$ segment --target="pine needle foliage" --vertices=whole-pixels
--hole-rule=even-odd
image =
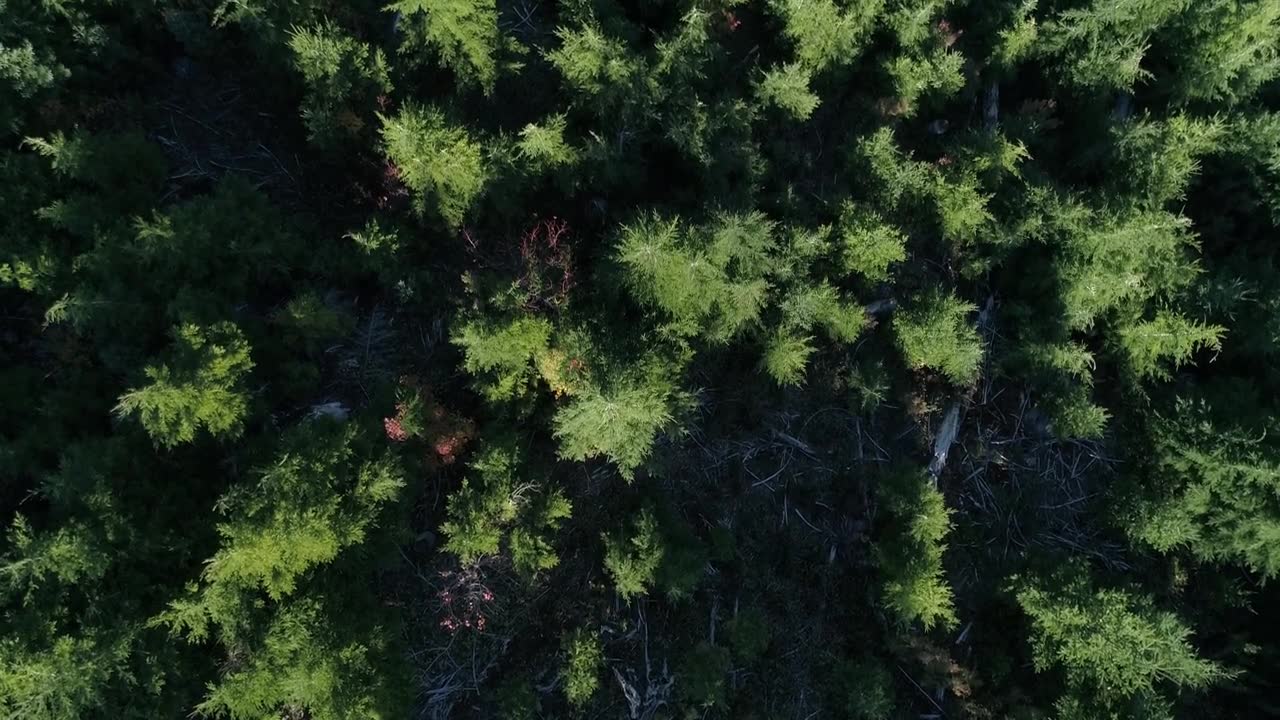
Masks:
[[[852,63],[869,42],[874,24],[885,3],[881,0],[859,0],[844,7],[830,0],[777,0],[771,4],[771,10],[784,20],[784,33],[794,45],[796,61],[801,68],[810,72],[818,72],[831,67]]]
[[[381,51],[346,35],[331,23],[309,28],[295,28],[291,31],[289,44],[294,56],[294,65],[302,75],[307,87],[307,95],[300,110],[311,140],[322,146],[329,145],[355,134],[365,125],[360,110],[374,106],[377,96],[389,93],[392,88],[385,57]]]
[[[1192,633],[1174,614],[1157,609],[1151,599],[1118,589],[1097,589],[1079,567],[1062,571],[1073,575],[1060,577],[1052,588],[1031,581],[1017,591],[1017,601],[1032,623],[1031,645],[1038,673],[1057,666],[1064,671],[1076,702],[1098,714],[1118,710],[1135,698],[1152,695],[1167,687],[1199,688],[1229,675],[1218,664],[1198,657],[1189,640]]]
[[[413,105],[404,107],[396,116],[382,117],[382,136],[387,157],[394,163],[402,180],[415,194],[415,207],[424,211],[429,210],[449,227],[459,227],[487,182],[486,158],[480,145],[463,129],[449,124],[442,113],[434,108]]]
[[[148,366],[144,372],[150,383],[123,394],[115,410],[118,415],[137,417],[156,445],[171,447],[192,442],[202,429],[215,438],[236,438],[240,433],[250,405],[245,381],[254,364],[250,358],[248,341],[234,324],[225,322],[206,327],[189,324],[174,329],[174,346],[169,359],[162,363]]]
[[[971,384],[977,379],[983,354],[982,343],[969,318],[978,309],[974,305],[933,290],[923,295],[895,314],[893,325],[897,342],[910,368],[936,370],[953,383],[962,386]]]
[[[219,526],[223,548],[211,558],[204,575],[211,584],[263,590],[277,600],[293,592],[301,575],[314,567],[332,561],[342,549],[361,543],[383,507],[393,501],[405,482],[393,459],[363,460],[356,455],[354,433],[321,418],[291,430],[283,451],[272,464],[260,470],[255,485],[238,487],[223,500],[229,511],[228,521]]]
[[[560,443],[559,454],[566,459],[577,460],[603,456],[615,462],[623,474],[628,477],[643,463],[660,432],[669,427],[675,416],[673,410],[679,394],[669,370],[653,364],[645,371],[635,372],[606,387],[590,387],[557,412],[553,420],[555,436]]]
[[[890,277],[890,267],[906,259],[906,238],[904,234],[886,223],[875,213],[847,203],[842,210],[839,229],[842,246],[842,257],[843,267],[847,272],[854,273],[872,282],[882,282]]]
[[[629,525],[617,533],[604,535],[605,551],[604,565],[612,577],[614,586],[619,596],[626,600],[646,594],[653,585],[665,551],[656,516],[651,508],[646,507],[633,517]]]
[[[578,160],[578,151],[565,140],[567,121],[565,115],[555,115],[538,124],[530,123],[521,130],[517,147],[520,157],[536,171],[543,171],[572,165]]]
[[[417,718],[895,717],[1216,720],[1273,716],[1280,646],[1264,618],[1280,568],[1280,253],[1280,0],[726,0],[710,3],[495,0],[0,0],[0,408],[0,718],[315,720]]]
[[[784,111],[797,120],[804,120],[810,117],[819,104],[819,98],[810,91],[810,74],[798,63],[791,63],[766,71],[760,79],[756,91],[757,95],[762,103],[773,105]]]
[[[922,473],[907,469],[899,469],[884,476],[880,485],[880,493],[890,519],[879,547],[879,563],[883,579],[884,602],[902,624],[920,623],[926,629],[953,626],[957,621],[952,590],[947,583],[942,562],[946,538],[952,526],[951,515],[942,496]]]
[[[1275,538],[1280,537],[1280,504],[1275,493],[1280,484],[1280,459],[1269,436],[1250,436],[1239,426],[1221,416],[1203,399],[1182,399],[1167,413],[1159,416],[1152,433],[1152,475],[1161,479],[1139,503],[1131,520],[1130,532],[1161,552],[1183,551],[1211,562],[1239,561],[1266,579],[1280,574],[1280,556]]]
[[[477,86],[487,93],[493,92],[499,71],[498,57],[500,42],[496,4],[493,0],[397,0],[384,8],[389,12],[399,13],[406,25],[403,46],[412,50],[422,47],[429,47],[439,59],[441,64],[455,72],[460,82]]]
[[[579,628],[564,638],[563,647],[565,662],[563,672],[564,692],[571,707],[580,708],[588,702],[600,687],[599,673],[604,662],[602,646],[598,635],[585,628]]]

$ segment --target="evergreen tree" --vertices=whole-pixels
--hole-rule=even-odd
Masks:
[[[578,160],[578,151],[564,139],[568,123],[564,115],[556,115],[539,124],[528,123],[521,131],[518,146],[518,154],[534,171],[541,171],[573,165]]]
[[[440,527],[447,538],[444,548],[465,565],[499,554],[505,536],[508,540],[512,564],[519,572],[530,576],[557,566],[558,560],[550,537],[571,514],[572,506],[559,489],[549,489],[537,495],[534,483],[521,481],[518,476],[521,471],[514,449],[499,446],[486,449],[471,465],[476,474],[476,485],[464,479],[462,487],[450,496],[448,510],[450,519]]]
[[[809,72],[818,72],[832,66],[851,64],[869,41],[874,24],[884,5],[884,0],[858,0],[845,9],[830,0],[778,0],[771,4],[771,10],[784,20],[784,33],[794,46],[796,59],[800,67]]]
[[[203,716],[247,720],[282,714],[300,714],[320,720],[357,717],[392,718],[403,712],[403,706],[393,702],[397,694],[388,686],[391,678],[385,666],[385,636],[376,626],[358,636],[350,632],[356,624],[315,598],[297,598],[278,609],[264,633],[252,644],[248,661],[229,672],[196,709]]]
[[[554,434],[560,444],[559,453],[562,458],[581,461],[591,457],[603,456],[613,461],[627,478],[646,460],[659,434],[670,426],[681,395],[673,380],[674,368],[657,358],[644,358],[635,370],[617,376],[608,385],[601,387],[592,384],[557,412],[554,419]]]
[[[383,117],[382,135],[386,154],[398,170],[399,176],[415,194],[415,207],[424,211],[429,209],[452,229],[458,227],[484,188],[487,180],[486,159],[481,148],[464,129],[448,124],[443,114],[434,108],[408,105],[393,117]]]
[[[622,228],[617,257],[624,270],[628,287],[639,302],[659,309],[671,319],[669,330],[683,336],[701,335],[717,343],[731,339],[758,316],[768,287],[766,258],[773,245],[774,226],[760,212],[747,215],[723,215],[710,227],[686,231],[678,220],[668,220],[652,217]]]
[[[609,106],[635,101],[638,93],[642,98],[647,91],[646,69],[642,61],[631,52],[623,42],[606,34],[596,23],[585,23],[575,28],[559,27],[556,32],[561,46],[546,53],[547,60],[555,67],[571,90],[583,96],[584,101],[597,101]]]
[[[896,314],[893,323],[897,342],[910,368],[917,369],[935,369],[956,385],[970,385],[977,379],[983,354],[981,341],[967,317],[978,308],[957,298],[941,295],[935,291],[924,295]]]
[[[797,337],[788,333],[778,333],[771,337],[766,347],[763,362],[766,372],[780,385],[798,385],[802,383],[806,366],[815,349],[812,344],[812,337]]]
[[[1159,207],[1171,201],[1184,199],[1187,186],[1199,169],[1199,158],[1218,149],[1225,127],[1217,120],[1198,120],[1182,114],[1158,122],[1147,118],[1131,122],[1115,131],[1117,163],[1128,171],[1118,175],[1122,183],[1132,188],[1128,195],[1146,198],[1153,207]]]
[[[9,716],[45,720],[80,717],[100,707],[104,690],[110,682],[127,674],[128,638],[119,639],[61,635],[46,649],[36,652],[28,651],[11,638],[0,644],[0,706]]]
[[[1032,622],[1031,642],[1036,668],[1040,673],[1057,666],[1064,670],[1070,694],[1058,706],[1069,716],[1103,716],[1120,709],[1136,697],[1149,704],[1164,686],[1201,688],[1228,676],[1221,666],[1198,657],[1188,640],[1192,632],[1171,613],[1158,610],[1150,599],[1120,590],[1096,589],[1084,571],[1077,567],[1065,571],[1048,585],[1033,581],[1025,583],[1017,592],[1017,601]]]
[[[891,717],[895,708],[891,676],[881,663],[869,657],[854,661],[845,661],[837,670],[844,701],[844,709],[848,716],[857,720],[881,720]]]
[[[766,650],[770,642],[770,631],[767,617],[758,607],[750,606],[739,612],[726,623],[726,633],[735,658],[740,663],[748,664],[760,657]]]
[[[453,341],[463,349],[465,356],[464,368],[472,374],[481,376],[480,390],[491,400],[511,399],[527,391],[528,384],[537,378],[535,363],[550,352],[551,325],[542,318],[518,317],[504,324],[487,321],[476,321],[465,324]]]
[[[565,664],[562,673],[566,698],[572,707],[581,708],[589,702],[600,686],[599,674],[603,659],[602,646],[598,635],[584,628],[579,628],[563,638],[563,650],[565,657]]]
[[[604,564],[612,577],[617,593],[626,600],[647,593],[654,583],[655,576],[662,562],[665,549],[653,510],[645,506],[635,517],[626,529],[613,535],[604,534],[605,550]]]
[[[945,539],[951,527],[950,513],[941,495],[921,473],[902,469],[884,476],[880,485],[882,498],[890,519],[879,547],[879,563],[884,579],[884,599],[886,605],[903,624],[919,622],[928,630],[936,626],[948,627],[956,623],[952,589],[947,585],[942,564]]]
[[[819,104],[819,98],[809,90],[811,75],[798,63],[791,63],[767,71],[760,78],[756,92],[758,97],[762,103],[776,106],[798,120],[804,120],[810,117]]]
[[[688,708],[706,710],[725,704],[725,678],[730,668],[730,657],[726,649],[703,641],[686,653],[677,671],[680,679],[679,691],[682,699]]]
[[[1280,72],[1280,43],[1280,5],[1270,1],[1243,3],[1216,0],[1189,4],[1175,20],[1169,34],[1169,42],[1180,50],[1174,56],[1174,68],[1166,79],[1183,101],[1224,101],[1228,103],[1244,101]]]
[[[264,718],[694,717],[1249,718],[1275,714],[1277,634],[1258,619],[1275,603],[1280,542],[1274,400],[1280,393],[1280,259],[1271,243],[1280,220],[1280,0],[774,0],[746,3],[244,0],[0,0],[0,408],[0,716],[43,719]]]
[[[322,25],[312,28],[295,28],[290,34],[290,47],[294,54],[296,67],[303,77],[308,89],[301,109],[311,140],[323,146],[354,136],[365,124],[366,118],[361,116],[361,108],[371,108],[379,95],[385,95],[392,90],[386,61],[380,49],[372,48],[344,34],[332,25]]]
[[[1205,349],[1220,349],[1223,328],[1191,320],[1162,310],[1152,320],[1137,322],[1118,329],[1118,341],[1127,358],[1130,369],[1140,377],[1168,377],[1168,373],[1160,361],[1171,360],[1175,367],[1185,364],[1195,352]]]
[[[889,267],[906,259],[906,238],[902,233],[886,223],[876,214],[847,203],[843,209],[839,228],[843,251],[841,257],[846,272],[855,273],[869,281],[880,282],[889,279]]]
[[[355,429],[338,425],[334,421],[318,418],[290,430],[277,460],[258,470],[256,483],[236,486],[220,502],[228,519],[217,527],[222,543],[203,571],[204,583],[195,596],[178,600],[161,619],[197,642],[207,637],[212,623],[227,646],[236,644],[249,623],[245,602],[260,591],[277,602],[291,595],[308,572],[334,561],[342,550],[360,544],[385,507],[405,485],[400,470],[391,458],[364,460],[357,455]]]
[[[1072,328],[1088,328],[1103,314],[1116,309],[1139,307],[1151,299],[1175,293],[1189,284],[1197,271],[1187,251],[1194,244],[1187,219],[1164,213],[1132,211],[1112,217],[1104,216],[1081,227],[1073,218],[1064,241],[1064,254],[1059,271],[1062,284],[1061,294],[1067,325]]]
[[[1064,10],[1045,24],[1040,34],[1042,52],[1058,59],[1062,82],[1084,89],[1090,88],[1125,91],[1151,75],[1142,65],[1153,35],[1180,12],[1185,5],[1181,0],[1094,0],[1085,6]]]
[[[1239,561],[1264,577],[1274,577],[1280,570],[1280,556],[1275,539],[1280,535],[1280,507],[1277,503],[1276,487],[1280,486],[1280,469],[1267,431],[1224,421],[1205,401],[1180,400],[1169,414],[1160,416],[1152,427],[1152,474],[1151,495],[1142,499],[1130,526],[1132,534],[1163,552],[1182,548],[1196,556],[1213,561]]]
[[[442,65],[453,70],[460,82],[477,85],[487,93],[493,92],[499,69],[498,56],[501,40],[498,28],[498,14],[494,0],[398,0],[388,5],[386,10],[399,14],[405,26],[404,48],[416,49],[422,46],[430,47],[438,56]]]
[[[253,366],[247,342],[235,324],[224,322],[206,328],[189,323],[174,330],[175,347],[168,362],[147,367],[144,374],[152,382],[122,395],[115,411],[122,416],[137,416],[156,444],[169,447],[193,441],[198,431],[204,430],[216,438],[234,438],[240,434],[248,409],[248,396],[244,384],[245,377]]]

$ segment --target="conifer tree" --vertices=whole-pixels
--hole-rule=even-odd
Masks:
[[[0,708],[11,717],[31,718],[35,720],[57,720],[61,718],[81,717],[100,708],[105,690],[111,682],[127,675],[129,648],[127,636],[121,638],[101,637],[95,633],[82,637],[62,634],[48,648],[33,652],[21,646],[16,639],[0,640]]]
[[[539,492],[536,484],[519,479],[522,470],[512,447],[496,446],[485,449],[470,465],[475,474],[450,496],[448,507],[449,520],[440,527],[447,538],[444,548],[466,566],[500,553],[506,538],[513,566],[521,573],[530,576],[556,566],[559,561],[552,543],[553,534],[571,514],[572,506],[559,488],[552,488]]]
[[[69,70],[59,62],[52,52],[46,47],[37,48],[30,37],[18,37],[11,33],[7,23],[0,27],[0,79],[1,85],[0,96],[5,99],[0,105],[0,128],[6,135],[19,131],[21,115],[20,108],[31,103],[40,95],[55,87],[70,75]]]
[[[1166,361],[1176,367],[1186,364],[1197,350],[1220,350],[1223,328],[1209,325],[1166,311],[1159,311],[1152,320],[1123,325],[1117,330],[1117,338],[1128,362],[1129,369],[1140,378],[1156,377],[1165,378],[1169,376]]]
[[[1051,580],[1027,581],[1017,591],[1017,601],[1032,622],[1031,643],[1036,668],[1040,673],[1057,666],[1065,672],[1069,693],[1058,703],[1059,710],[1072,717],[1104,717],[1121,710],[1133,700],[1146,704],[1159,703],[1159,692],[1168,687],[1203,688],[1229,675],[1220,665],[1198,657],[1189,640],[1191,632],[1174,614],[1157,609],[1151,599],[1121,590],[1097,589],[1081,567],[1067,568]]]
[[[273,465],[262,471],[255,488],[233,493],[226,501],[233,514],[219,529],[224,545],[210,561],[205,575],[212,584],[224,583],[249,588],[261,587],[270,597],[279,598],[292,592],[299,575],[311,567],[331,561],[340,550],[362,540],[381,508],[393,499],[405,483],[391,459],[358,462],[352,447],[353,432],[319,427],[321,420],[294,430],[283,452]]]
[[[225,322],[206,327],[189,324],[174,329],[175,347],[167,361],[146,367],[145,374],[150,383],[122,395],[115,411],[122,416],[137,416],[156,445],[171,447],[193,441],[198,431],[204,430],[216,438],[234,438],[240,434],[248,409],[248,395],[244,382],[253,365],[246,340],[235,324]]]
[[[928,629],[938,626],[948,627],[956,622],[951,589],[947,584],[942,565],[945,538],[951,528],[950,512],[941,495],[921,473],[906,469],[900,469],[884,476],[880,485],[881,497],[891,520],[879,545],[879,562],[884,579],[884,597],[886,605],[903,624],[918,622]]]
[[[366,122],[360,110],[367,112],[375,105],[377,96],[390,93],[391,87],[386,60],[380,49],[373,48],[344,34],[332,24],[324,24],[311,28],[295,28],[290,35],[290,47],[294,54],[294,63],[307,85],[307,94],[302,106],[302,114],[312,140],[323,147],[355,135]]]
[[[249,625],[246,603],[260,592],[278,602],[293,594],[306,574],[335,560],[341,551],[362,542],[378,517],[405,484],[399,469],[391,458],[364,460],[357,455],[355,430],[328,419],[317,418],[289,430],[277,459],[256,471],[256,482],[234,487],[220,503],[228,518],[217,527],[222,545],[208,562],[203,574],[203,584],[189,597],[175,601],[160,620],[198,642],[208,637],[210,629],[216,629],[225,645],[236,645]]]
[[[1150,485],[1149,495],[1142,497],[1131,520],[1130,533],[1159,550],[1167,552],[1182,549],[1208,561],[1239,561],[1267,579],[1280,573],[1280,557],[1276,540],[1280,535],[1280,505],[1275,492],[1280,485],[1280,467],[1267,428],[1253,428],[1226,420],[1203,400],[1183,399],[1171,411],[1158,417],[1152,428],[1153,451],[1151,473],[1157,481]]]
[[[858,275],[873,283],[888,280],[890,267],[906,259],[905,237],[902,233],[886,223],[876,214],[847,202],[842,211],[839,229],[842,246],[841,258],[845,270]]]
[[[458,227],[483,190],[488,177],[487,164],[481,148],[465,129],[450,125],[438,109],[407,104],[395,117],[383,117],[382,135],[386,154],[398,170],[400,178],[415,194],[415,206],[421,210],[429,210],[451,228]]]
[[[578,158],[578,152],[565,138],[567,123],[565,115],[556,115],[538,124],[530,123],[521,130],[517,148],[520,158],[537,172],[574,165]]]
[[[1103,313],[1125,307],[1140,307],[1150,299],[1175,293],[1189,284],[1198,271],[1187,251],[1194,246],[1188,219],[1165,213],[1132,210],[1119,214],[1070,219],[1064,242],[1064,256],[1060,264],[1061,294],[1067,325],[1072,328],[1089,328]]]
[[[604,456],[616,463],[623,475],[629,478],[646,459],[660,432],[668,428],[674,419],[676,406],[683,396],[674,382],[675,369],[666,362],[656,358],[641,359],[639,368],[628,372],[620,371],[605,386],[591,385],[557,412],[554,419],[554,434],[560,444],[559,453],[561,457],[573,460]]]
[[[977,379],[983,354],[981,340],[967,318],[978,308],[970,303],[932,291],[918,298],[909,306],[897,312],[893,322],[896,339],[909,367],[916,369],[935,369],[956,385],[969,385]]]
[[[776,106],[798,120],[804,120],[810,117],[819,104],[819,98],[810,91],[810,76],[799,63],[791,63],[766,71],[761,77],[757,86],[756,93],[761,102]]]
[[[1280,5],[1268,1],[1245,3],[1211,0],[1188,4],[1171,25],[1168,41],[1179,50],[1174,56],[1175,67],[1164,80],[1173,86],[1178,97],[1184,101],[1214,101],[1232,103],[1244,101],[1280,72]]]
[[[800,385],[804,377],[804,372],[810,357],[816,350],[812,344],[812,337],[799,337],[783,331],[771,337],[766,346],[763,358],[764,369],[772,379],[780,385]]]
[[[860,140],[856,145],[854,156],[856,164],[866,168],[878,181],[874,189],[876,202],[886,210],[896,210],[905,201],[911,201],[925,195],[931,187],[936,176],[936,170],[927,163],[914,159],[910,152],[904,152],[897,144],[892,129],[886,127],[878,130],[870,136]]]
[[[604,535],[605,549],[604,564],[613,579],[615,588],[621,597],[628,600],[636,596],[645,594],[652,586],[662,561],[665,550],[655,514],[650,507],[645,507],[632,518],[631,524],[618,533]]]
[[[727,649],[704,642],[700,642],[683,657],[677,671],[680,679],[679,691],[682,698],[689,707],[706,711],[717,706],[723,706],[726,701],[726,684],[725,679],[730,669],[730,657]]]
[[[572,504],[558,488],[548,490],[533,501],[518,526],[513,529],[509,537],[509,542],[513,565],[517,571],[529,577],[558,566],[560,560],[551,538],[572,515]]]
[[[868,43],[876,20],[884,5],[884,0],[858,0],[845,9],[830,0],[778,0],[771,4],[771,10],[784,20],[784,34],[794,44],[796,61],[807,72],[819,72],[833,66],[851,64]]]
[[[873,658],[867,657],[857,660],[843,662],[837,670],[844,702],[844,710],[851,719],[858,720],[883,720],[891,717],[895,707],[893,693],[892,678],[882,664]]]
[[[598,635],[584,628],[579,628],[564,637],[563,646],[565,664],[562,672],[564,683],[564,692],[571,707],[580,708],[586,705],[597,691],[600,685],[599,674],[603,659],[602,645]]]
[[[453,341],[463,349],[465,357],[464,367],[471,373],[478,376],[481,390],[490,400],[511,399],[527,391],[529,383],[537,378],[535,364],[550,351],[551,324],[544,319],[529,317],[518,317],[505,324],[482,320],[466,323]]]
[[[724,342],[732,338],[758,315],[768,287],[766,257],[773,244],[773,225],[761,213],[744,216],[723,216],[711,227],[686,230],[678,220],[645,218],[622,229],[616,257],[624,268],[626,281],[637,301],[661,310],[671,319],[670,330],[685,337],[701,335],[714,342]]]
[[[384,665],[385,634],[375,626],[358,635],[350,632],[359,625],[321,601],[310,597],[291,600],[276,611],[260,640],[252,645],[248,660],[228,673],[195,709],[202,716],[248,720],[281,714],[302,714],[318,720],[336,720],[353,717],[390,718],[405,710],[396,700],[398,693],[388,686],[393,676]]]
[[[740,663],[750,663],[763,654],[770,643],[770,630],[767,624],[768,619],[758,607],[750,606],[740,611],[726,623],[726,634],[736,660]]]
[[[1142,66],[1153,35],[1185,7],[1181,0],[1094,0],[1086,5],[1064,10],[1044,24],[1040,33],[1041,51],[1057,58],[1061,70],[1060,81],[1079,88],[1128,91],[1138,82],[1150,76],[1150,71]]]
[[[461,82],[477,85],[488,94],[493,91],[499,70],[498,57],[501,39],[498,28],[498,14],[493,0],[397,0],[386,7],[388,11],[400,14],[405,27],[404,46],[413,49],[423,46],[430,47],[439,57],[442,65],[454,71]]]
[[[770,0],[764,4],[457,0],[0,0],[0,408],[0,718],[216,718],[741,717],[1161,719],[1263,717],[1274,712],[1276,642],[1263,622],[1280,568],[1280,459],[1273,397],[1280,395],[1280,273],[1272,241],[1280,221],[1280,0]]]
[[[1106,409],[1094,403],[1091,397],[1096,361],[1093,355],[1079,343],[1067,342],[1048,342],[1027,338],[1005,359],[1016,373],[1033,378],[1038,387],[1041,406],[1051,418],[1053,432],[1061,437],[1098,438],[1103,433],[1110,415]]]
[[[647,80],[643,61],[632,53],[625,43],[606,34],[597,23],[589,22],[573,28],[561,27],[555,31],[561,46],[546,53],[547,60],[555,67],[571,90],[583,96],[584,101],[602,102],[609,106],[629,103],[645,97]]]
[[[1226,127],[1218,120],[1200,120],[1182,114],[1163,120],[1143,119],[1131,122],[1115,131],[1117,163],[1127,171],[1117,174],[1120,184],[1130,190],[1128,194],[1146,199],[1152,207],[1160,207],[1164,204],[1184,198],[1187,186],[1199,169],[1199,158],[1219,148]]]

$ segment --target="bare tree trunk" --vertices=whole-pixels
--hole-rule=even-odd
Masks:
[[[993,130],[997,127],[999,120],[999,84],[993,81],[988,87],[984,99],[984,117],[985,125],[988,130]]]

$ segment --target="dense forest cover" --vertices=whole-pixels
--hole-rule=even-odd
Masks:
[[[1200,720],[1280,715],[1280,0],[394,0],[0,0],[0,719],[314,720],[441,718]]]

